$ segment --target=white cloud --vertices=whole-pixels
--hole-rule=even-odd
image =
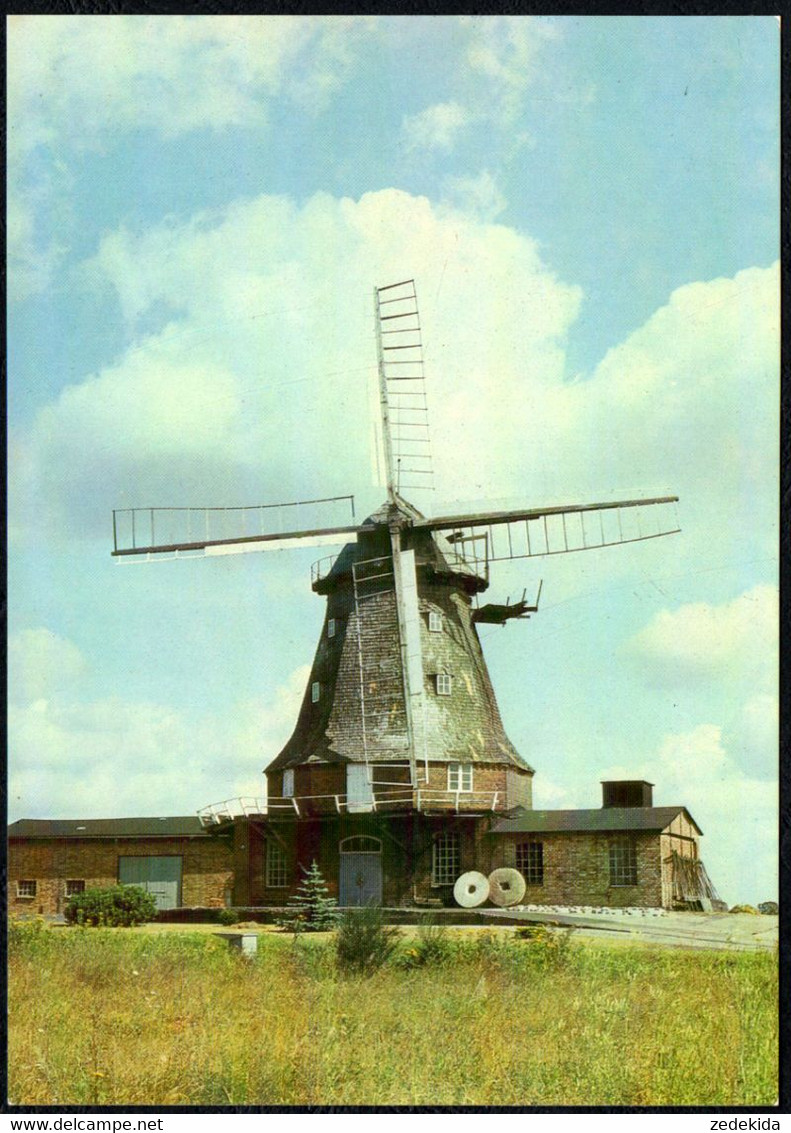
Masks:
[[[329,92],[346,76],[356,47],[376,27],[372,21],[278,16],[12,16],[9,22],[9,110],[15,125],[15,143],[25,150],[64,134],[73,145],[96,147],[104,130],[150,127],[166,137],[205,127],[214,128],[258,123],[270,96]],[[310,60],[311,86],[300,85],[295,64],[299,58]]]
[[[565,341],[581,303],[580,290],[559,280],[542,261],[534,242],[510,228],[394,189],[350,200],[318,194],[299,207],[284,198],[263,197],[136,236],[123,229],[107,236],[87,271],[113,287],[128,325],[129,349],[115,364],[70,386],[22,433],[12,435],[11,531],[39,522],[49,538],[91,538],[105,532],[111,508],[146,504],[223,504],[268,502],[353,492],[371,507],[368,389],[376,374],[370,295],[372,284],[416,277],[424,337],[430,424],[438,493],[413,502],[434,512],[471,499],[539,504],[674,491],[680,495],[681,536],[601,554],[610,582],[641,572],[672,595],[675,578],[755,561],[759,577],[772,576],[771,558],[776,555],[777,269],[748,269],[733,279],[683,287],[584,380],[564,381]],[[553,561],[556,598],[588,585],[575,555]],[[161,313],[163,329],[147,337],[136,332]]]
[[[162,226],[138,238],[122,230],[104,239],[90,271],[112,284],[129,327],[130,349],[115,365],[68,388],[40,412],[30,432],[12,439],[18,447],[15,518],[36,516],[54,537],[58,530],[89,537],[105,529],[110,508],[142,502],[209,503],[261,502],[366,491],[369,476],[367,382],[376,378],[370,294],[372,285],[415,276],[424,324],[428,388],[438,483],[450,494],[514,493],[522,481],[520,427],[528,428],[539,390],[561,381],[564,337],[579,305],[579,290],[561,283],[543,264],[532,241],[508,229],[391,189],[353,201],[317,194],[300,209],[283,198],[263,197],[178,226]],[[134,327],[160,310],[182,312],[153,337],[137,339]],[[511,433],[502,432],[506,404]]]
[[[448,152],[453,148],[461,132],[471,122],[471,113],[457,102],[450,101],[433,105],[414,115],[405,117],[402,124],[402,132],[408,150],[437,150]]]
[[[375,19],[268,16],[17,15],[8,20],[8,65],[7,86],[9,213],[8,240],[12,295],[19,298],[46,287],[66,248],[39,232],[39,224],[57,201],[60,208],[70,155],[79,150],[99,149],[125,131],[150,129],[166,140],[198,129],[259,128],[266,123],[268,105],[275,99],[288,99],[304,113],[319,112],[349,76],[363,42],[378,31]],[[44,178],[36,154],[61,155],[49,164]]]
[[[723,743],[723,730],[717,725],[706,723],[685,732],[666,735],[654,756],[638,765],[608,767],[602,774],[602,779],[644,778],[656,784],[654,795],[655,805],[685,805],[704,831],[700,855],[716,887],[729,904],[746,901],[752,903],[777,898],[777,846],[772,834],[777,828],[777,784],[742,770]]]
[[[275,691],[271,701],[250,700],[229,705],[222,715],[189,714],[155,702],[129,702],[120,697],[84,700],[79,679],[89,674],[78,648],[42,627],[12,638],[12,662],[32,676],[9,709],[9,808],[14,816],[112,817],[132,813],[192,813],[203,806],[237,795],[263,795],[264,785],[261,769],[275,756],[293,728],[310,669],[302,665]]]
[[[750,697],[729,720],[723,731],[724,738],[733,754],[735,762],[747,773],[756,778],[777,781],[779,766],[779,699],[774,693],[760,693]]]
[[[556,39],[559,34],[557,26],[541,19],[525,18],[517,19],[480,19],[473,17],[467,21],[471,34],[467,56],[469,64],[474,70],[511,87],[524,88],[534,77],[533,65],[540,49],[548,41]]]
[[[506,208],[507,202],[494,179],[487,169],[476,176],[464,177],[449,177],[445,179],[443,187],[446,195],[461,211],[478,217],[482,220],[491,222]]]
[[[747,680],[752,688],[774,688],[777,672],[778,594],[775,586],[760,585],[719,606],[703,603],[686,604],[673,611],[662,610],[636,635],[625,644],[624,651],[636,659],[648,681],[667,686],[687,685],[691,682],[711,682],[729,678],[741,682]]]
[[[36,701],[54,691],[62,691],[80,680],[86,670],[86,661],[80,650],[71,642],[61,637],[43,626],[24,630],[10,637],[8,643],[8,678],[10,699],[15,702]]]
[[[525,90],[536,79],[539,54],[546,44],[557,39],[560,33],[557,23],[529,17],[510,19],[506,17],[490,18],[469,17],[466,22],[469,29],[469,43],[467,51],[467,62],[471,70],[489,83],[487,98],[494,112],[493,118],[513,119],[521,108]]]

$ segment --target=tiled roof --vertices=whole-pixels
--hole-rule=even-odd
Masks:
[[[617,831],[663,831],[682,811],[698,832],[703,833],[684,806],[680,806],[652,807],[606,808],[569,810],[525,810],[501,819],[492,826],[492,833],[608,832]]]
[[[176,817],[148,817],[105,819],[42,820],[28,819],[18,820],[8,826],[8,837],[43,838],[92,838],[175,837],[208,836],[197,815]]]

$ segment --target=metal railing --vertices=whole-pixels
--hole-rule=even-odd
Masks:
[[[216,803],[210,804],[197,812],[201,824],[205,827],[211,827],[241,816],[261,815],[267,813],[267,804],[261,797],[241,796]]]
[[[339,552],[335,554],[324,556],[311,565],[311,584],[318,582],[329,574],[337,559]]]
[[[242,796],[211,804],[198,810],[200,823],[207,828],[232,821],[236,818],[285,815],[299,817],[311,810],[310,803],[331,801],[333,809],[339,814],[348,814],[386,811],[394,807],[403,806],[420,811],[451,806],[457,812],[472,809],[496,810],[500,797],[500,791],[480,792],[456,791],[394,784],[392,788],[375,790],[369,800],[351,798],[345,793],[333,793],[293,796],[272,796],[265,800],[259,797]]]
[[[280,811],[292,812],[300,816],[303,810],[311,810],[309,803],[331,801],[336,813],[363,813],[385,811],[394,806],[406,806],[419,811],[440,807],[444,809],[449,805],[458,812],[468,809],[496,810],[502,793],[497,791],[480,792],[456,791],[420,787],[416,789],[408,785],[386,790],[376,790],[369,799],[351,798],[346,793],[305,795],[294,797],[269,797],[268,808],[270,813]]]

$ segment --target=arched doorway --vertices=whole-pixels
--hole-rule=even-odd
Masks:
[[[380,839],[365,835],[358,835],[345,838],[339,844],[340,867],[339,904],[343,906],[382,905],[382,844]]]

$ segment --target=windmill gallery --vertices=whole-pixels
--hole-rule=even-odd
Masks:
[[[240,799],[204,808],[196,817],[18,821],[9,828],[10,907],[17,913],[59,914],[69,896],[89,886],[139,884],[153,892],[160,908],[282,908],[314,860],[342,907],[370,903],[392,907],[528,903],[709,909],[718,900],[699,855],[700,828],[683,805],[653,807],[651,784],[640,780],[604,782],[601,809],[533,810],[532,769],[506,736],[476,627],[528,617],[538,602],[481,603],[493,564],[643,540],[678,531],[672,497],[426,518],[401,493],[425,486],[432,476],[420,323],[413,280],[374,290],[382,442],[387,483],[387,501],[361,523],[300,526],[300,505],[235,509],[129,509],[114,513],[114,556],[145,558],[225,554],[315,545],[343,548],[312,568],[312,589],[327,600],[324,624],[293,735],[266,769],[266,799]],[[307,501],[317,511],[350,500]]]

